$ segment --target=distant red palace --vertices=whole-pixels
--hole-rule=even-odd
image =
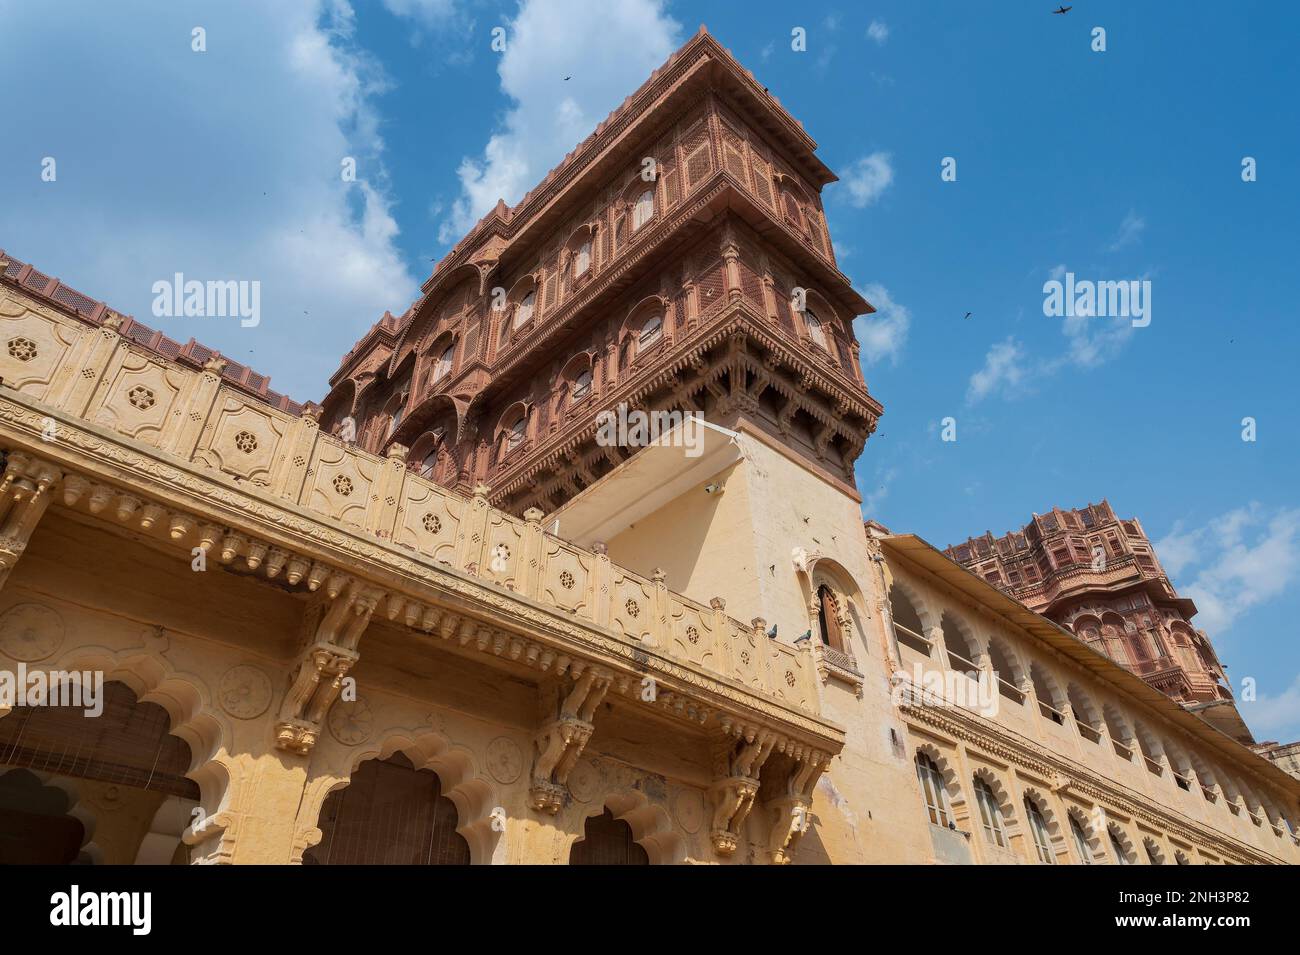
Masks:
[[[517,515],[534,506],[550,513],[621,464],[636,450],[598,444],[596,414],[626,403],[632,410],[701,412],[712,422],[729,428],[741,414],[757,421],[843,489],[853,488],[853,465],[883,410],[863,381],[851,319],[874,310],[837,268],[819,192],[837,177],[815,154],[816,145],[796,120],[703,30],[639,88],[514,207],[499,203],[439,262],[416,303],[399,317],[387,313],[349,352],[332,378],[321,422],[324,431],[355,430],[357,445],[376,454],[400,444],[411,469],[449,488],[467,491],[480,482],[490,485],[493,503]],[[648,136],[640,120],[652,107],[663,119]]]
[[[996,538],[989,532],[946,549],[946,554],[1036,612],[1071,630],[1086,644],[1119,663],[1229,735],[1250,746],[1255,741],[1238,712],[1225,671],[1204,631],[1196,629],[1190,621],[1197,611],[1192,600],[1178,595],[1160,564],[1153,547],[1137,519],[1118,519],[1106,501],[1071,511],[1058,508],[1037,515],[1021,529]]]

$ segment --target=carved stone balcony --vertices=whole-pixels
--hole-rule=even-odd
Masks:
[[[356,658],[360,636],[374,613],[432,640],[428,653],[442,643],[494,665],[531,668],[538,679],[576,681],[595,667],[610,694],[709,732],[770,735],[776,752],[835,754],[843,747],[843,731],[819,716],[816,667],[809,652],[769,640],[762,631],[728,616],[720,599],[708,607],[669,590],[661,574],[650,580],[611,563],[601,548],[586,551],[543,531],[540,510],[519,519],[489,506],[485,485],[467,499],[407,470],[400,445],[382,459],[320,432],[312,407],[297,418],[222,381],[222,360],[213,357],[202,371],[187,368],[122,337],[114,315],[101,325],[68,315],[0,286],[0,331],[27,344],[0,355],[0,449],[23,456],[22,481],[36,457],[62,475],[47,492],[59,505],[118,523],[175,550],[187,562],[194,551],[294,590],[321,592],[331,603],[299,662],[298,688],[284,704],[278,731],[289,752],[309,751],[335,685]],[[572,760],[561,744],[551,776]]]

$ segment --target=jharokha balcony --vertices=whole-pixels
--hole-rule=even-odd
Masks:
[[[142,539],[188,563],[197,552],[235,574],[262,579],[295,596],[325,598],[321,617],[309,631],[276,731],[279,748],[299,754],[312,750],[340,679],[365,651],[364,633],[371,619],[399,627],[428,654],[466,655],[521,680],[558,681],[570,705],[555,728],[555,751],[542,754],[532,793],[539,808],[555,804],[564,769],[577,759],[602,699],[659,722],[668,720],[684,739],[758,741],[816,777],[844,744],[843,730],[819,716],[816,666],[809,650],[769,639],[762,618],[744,622],[729,614],[721,598],[705,605],[672,591],[661,573],[645,577],[611,563],[601,544],[585,550],[544,531],[539,509],[517,517],[490,507],[486,485],[464,496],[408,470],[401,444],[380,457],[321,432],[314,404],[294,414],[223,378],[224,360],[212,354],[201,368],[189,367],[122,334],[125,318],[105,308],[79,311],[6,280],[3,321],[10,348],[0,397],[0,422],[7,435],[3,483],[12,500],[0,565],[0,586],[42,514],[51,504]]]
[[[713,38],[702,32],[676,54],[513,208],[500,202],[438,264],[416,303],[401,317],[386,316],[356,344],[332,379],[321,426],[333,432],[345,416],[354,420],[360,445],[381,454],[392,441],[411,449],[410,465],[463,492],[486,482],[496,504],[518,516],[531,507],[554,511],[627,459],[629,449],[598,446],[595,439],[597,415],[618,408],[692,411],[725,428],[745,416],[799,449],[830,477],[850,487],[854,463],[883,411],[863,380],[852,322],[873,310],[836,266],[819,192],[836,177],[815,154],[816,143]],[[646,118],[672,116],[666,127]]]

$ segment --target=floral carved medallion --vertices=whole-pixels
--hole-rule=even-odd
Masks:
[[[264,713],[270,705],[272,694],[272,686],[269,677],[259,668],[249,665],[240,665],[230,669],[223,675],[218,688],[218,696],[221,707],[230,715],[238,719],[252,719]]]
[[[26,603],[16,605],[6,612],[0,620],[0,649],[18,661],[29,662],[41,660],[53,654],[61,646],[64,636],[64,626],[61,616],[53,609],[37,603]]]
[[[494,739],[487,745],[487,768],[494,779],[503,784],[510,784],[516,781],[522,773],[523,758],[520,748],[516,742],[508,737],[502,736]]]

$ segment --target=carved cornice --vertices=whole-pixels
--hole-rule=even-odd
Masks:
[[[900,712],[912,720],[926,725],[949,737],[964,741],[1008,764],[1018,766],[1052,785],[1063,780],[1061,787],[1091,798],[1118,812],[1178,836],[1216,854],[1232,856],[1247,862],[1280,864],[1286,860],[1229,837],[1194,820],[1152,803],[1149,798],[1033,742],[1011,734],[1002,726],[960,706],[925,704],[919,691],[914,691],[899,704]]]
[[[246,557],[253,542],[304,556],[305,560],[338,568],[382,590],[387,597],[435,606],[461,622],[455,634],[461,647],[506,658],[544,669],[558,658],[569,656],[609,667],[615,674],[615,688],[633,700],[643,675],[651,673],[661,686],[659,706],[699,722],[725,714],[779,730],[783,737],[805,739],[834,753],[843,748],[844,731],[828,721],[748,691],[743,685],[616,636],[604,626],[575,619],[531,599],[392,545],[322,520],[300,506],[249,484],[217,479],[189,463],[17,395],[0,396],[0,424],[7,439],[19,441],[68,470],[78,470],[183,512],[178,516],[212,528],[210,536],[240,534],[249,541],[235,546],[231,554]],[[42,442],[40,436],[49,418],[59,422],[57,442]]]

